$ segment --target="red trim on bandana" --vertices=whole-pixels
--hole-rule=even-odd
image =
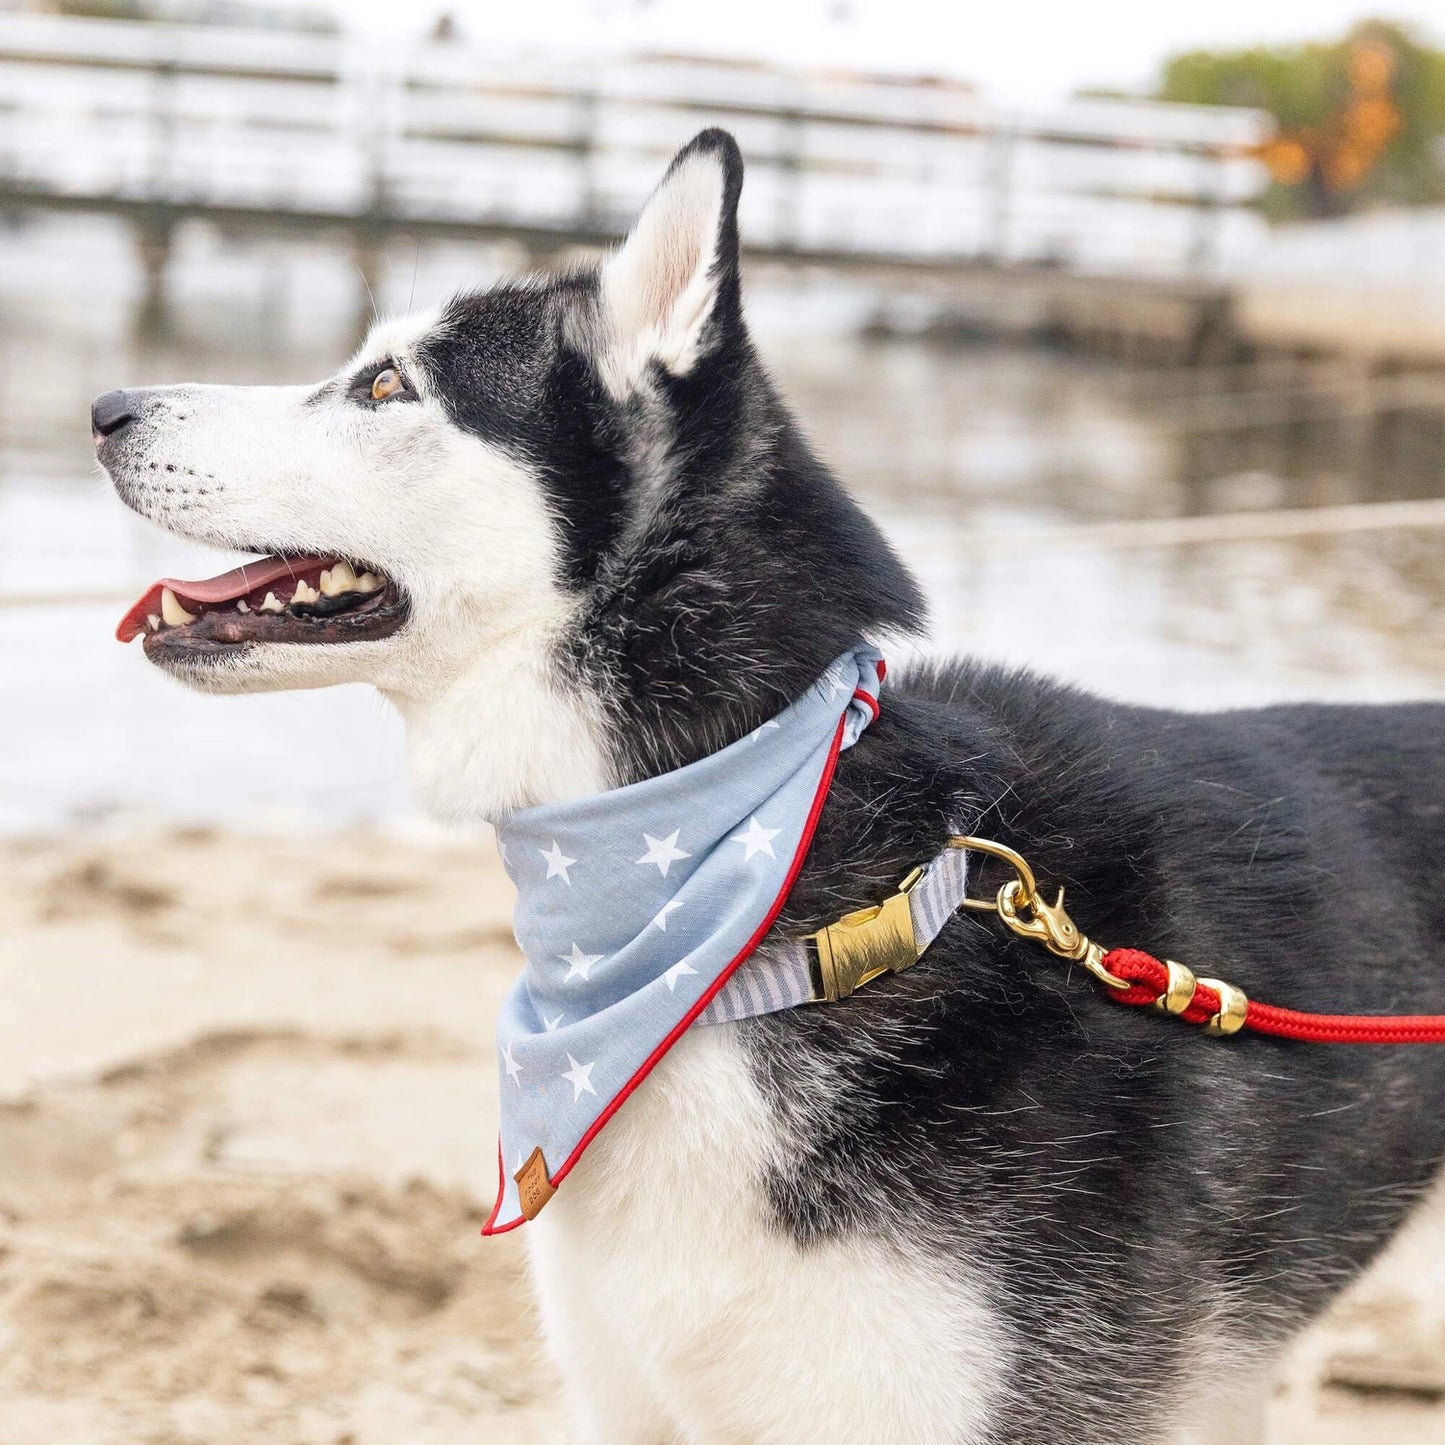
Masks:
[[[595,1120],[560,1167],[550,1177],[551,1185],[558,1186],[577,1162],[589,1144],[678,1039],[692,1025],[736,971],[754,951],[771,928],[788,897],[808,851],[837,766],[847,717],[846,710],[839,720],[830,751],[793,860],[778,895],[767,914],[745,946],[711,984],[683,1018],[659,1044]],[[495,1224],[505,1196],[506,1178],[499,1139],[498,1150],[499,1190],[493,1210],[481,1232],[485,1237],[509,1232],[525,1222],[523,1215],[504,1225]],[[853,696],[867,701],[876,720],[880,707],[870,694],[858,689]]]
[[[876,699],[869,693],[860,688],[855,690],[852,700],[860,700],[868,706],[871,712],[872,720],[876,721],[880,714],[880,706]],[[880,663],[880,683],[882,678]]]

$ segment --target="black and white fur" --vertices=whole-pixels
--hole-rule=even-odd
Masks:
[[[1378,1251],[1435,1177],[1445,1150],[1445,1049],[1318,1047],[1243,1036],[1227,1042],[1103,998],[1096,983],[988,921],[960,915],[917,967],[838,1004],[689,1032],[594,1145],[528,1235],[548,1344],[562,1370],[580,1441],[622,1445],[821,1441],[908,1445],[1014,1445],[1249,1440],[1277,1350]],[[916,630],[924,605],[905,567],[812,452],[752,348],[741,309],[736,209],[743,167],[731,137],[709,130],[678,154],[624,247],[600,268],[459,297],[435,314],[379,326],[335,382],[303,388],[168,387],[147,392],[135,427],[101,456],[126,502],[168,529],[230,547],[364,556],[406,589],[411,619],[392,638],[324,647],[271,643],[170,667],[196,686],[228,692],[371,680],[404,714],[416,792],[440,816],[463,819],[603,789],[688,762],[734,739],[786,705],[856,638]],[[882,896],[957,829],[991,835],[1022,849],[1093,937],[1176,957],[1275,1002],[1328,1011],[1445,1011],[1445,706],[1289,707],[1201,716],[1117,705],[1018,671],[955,661],[889,679],[881,718],[844,758],[784,926],[811,927]],[[401,404],[361,405],[347,382],[396,365],[411,388]]]

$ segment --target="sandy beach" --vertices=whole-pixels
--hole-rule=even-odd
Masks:
[[[0,846],[0,1443],[11,1445],[233,1445],[265,1439],[307,1445],[419,1445],[569,1440],[552,1373],[538,1355],[518,1239],[479,1237],[494,1180],[494,1069],[488,1045],[492,1016],[517,964],[508,921],[510,891],[488,843],[349,830],[288,838],[200,831],[16,841]],[[1271,1445],[1445,1442],[1445,1209],[1436,1206],[1293,1353],[1271,1407]]]

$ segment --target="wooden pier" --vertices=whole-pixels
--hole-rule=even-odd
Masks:
[[[1256,112],[1085,100],[1031,113],[992,107],[966,86],[775,70],[674,57],[502,57],[444,43],[407,43],[384,55],[339,37],[15,15],[0,16],[0,212],[69,211],[117,216],[132,230],[146,281],[140,310],[147,325],[165,321],[168,265],[179,226],[201,223],[233,233],[344,233],[365,284],[393,239],[507,242],[536,264],[615,242],[673,148],[708,123],[735,131],[750,162],[742,216],[749,249],[760,264],[864,274],[941,299],[980,294],[1026,303],[1068,330],[1126,334],[1189,350],[1218,329],[1229,302],[1217,266],[1225,229],[1254,223],[1247,208],[1265,179],[1252,153],[1269,126]]]

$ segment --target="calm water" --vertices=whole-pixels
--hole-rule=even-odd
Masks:
[[[833,285],[755,293],[753,314],[770,360],[822,451],[881,520],[926,581],[934,607],[934,647],[1013,659],[1118,696],[1179,706],[1216,707],[1303,696],[1369,700],[1445,693],[1445,528],[1183,546],[1123,545],[1117,528],[1095,543],[1077,529],[1118,522],[1445,495],[1441,431],[1371,438],[1344,424],[1221,434],[1191,430],[1183,375],[1144,373],[1031,350],[941,350],[916,341],[862,342],[853,330],[874,299]],[[129,321],[136,276],[124,237],[106,225],[65,221],[0,234],[0,595],[102,594],[113,600],[64,606],[0,606],[0,828],[138,816],[308,827],[411,814],[398,723],[365,688],[266,698],[206,699],[179,690],[110,636],[126,598],[162,572],[205,576],[231,561],[158,535],[123,509],[94,471],[86,419],[89,397],[110,385],[158,380],[294,381],[322,376],[350,349],[356,282],[344,259],[323,247],[235,245],[199,232],[187,237],[177,277],[183,336],[166,344],[136,342]],[[377,299],[385,310],[439,300],[456,286],[492,276],[508,259],[452,248],[397,257]]]

